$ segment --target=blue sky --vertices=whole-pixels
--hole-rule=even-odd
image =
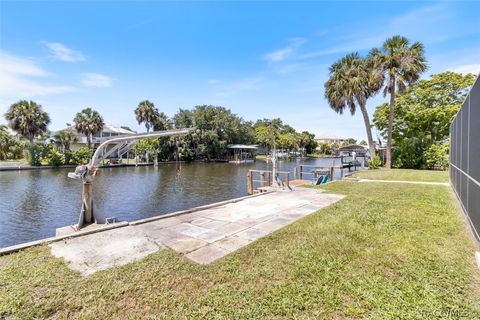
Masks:
[[[370,48],[380,46],[387,37],[399,34],[424,43],[430,68],[425,76],[447,70],[478,73],[480,69],[480,3],[472,2],[188,2],[108,2],[26,2],[0,1],[0,114],[4,113],[9,105],[21,99],[31,99],[41,104],[52,118],[51,130],[60,129],[73,120],[74,114],[88,105],[98,110],[107,122],[114,125],[127,125],[135,130],[144,131],[135,121],[133,110],[141,100],[149,99],[162,111],[171,116],[180,108],[189,108],[201,104],[223,105],[247,120],[279,117],[299,130],[308,130],[320,136],[334,135],[364,139],[365,131],[360,112],[354,116],[336,114],[325,101],[323,86],[328,76],[328,66],[343,55],[355,51],[366,54]],[[370,113],[385,99],[380,95],[367,102]]]

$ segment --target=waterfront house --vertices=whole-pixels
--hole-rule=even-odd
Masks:
[[[335,145],[340,145],[347,139],[338,136],[336,135],[331,134],[327,135],[323,135],[316,139],[318,145],[326,144],[330,145],[337,144]]]
[[[119,136],[128,135],[132,135],[136,132],[124,128],[118,127],[105,123],[102,131],[93,135],[92,138],[92,146],[96,147],[105,141],[112,138]],[[86,135],[77,132],[74,126],[67,124],[66,128],[59,130],[60,131],[66,130],[74,132],[79,138],[77,142],[71,146],[71,149],[74,150],[87,146],[87,139]]]

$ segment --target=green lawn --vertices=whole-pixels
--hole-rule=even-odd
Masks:
[[[140,261],[83,278],[67,268],[63,261],[50,256],[48,247],[42,246],[0,258],[0,318],[76,318],[93,319],[116,318],[184,319],[199,318],[234,319],[343,319],[347,318],[390,319],[437,319],[440,312],[462,312],[462,319],[473,319],[480,314],[480,273],[474,263],[475,246],[467,232],[463,220],[455,208],[449,188],[444,186],[371,183],[365,184],[343,181],[323,186],[327,191],[347,195],[346,198],[207,266],[194,264],[172,251],[163,250]]]
[[[366,179],[379,180],[391,180],[412,181],[435,182],[448,182],[449,178],[448,175],[448,171],[421,170],[405,169],[393,169],[389,170],[385,169],[379,169],[375,170],[367,170],[359,172],[354,174],[353,177],[358,177]]]

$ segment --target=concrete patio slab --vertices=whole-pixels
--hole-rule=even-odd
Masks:
[[[197,238],[205,241],[209,243],[212,243],[218,240],[225,238],[228,235],[224,233],[214,230],[210,230],[210,231],[198,235]]]
[[[216,228],[219,232],[225,233],[227,236],[230,235],[237,233],[248,228],[250,228],[246,225],[245,225],[237,223],[229,223]]]
[[[228,237],[223,239],[216,242],[215,241],[215,245],[226,250],[230,252],[232,252],[240,248],[245,246],[251,242],[251,240],[246,239],[236,236],[231,236],[233,237]]]
[[[251,228],[258,230],[267,234],[277,230],[281,228],[286,225],[282,225],[272,222],[273,218],[272,220],[266,221],[259,224]]]
[[[50,244],[52,254],[65,259],[73,270],[79,271],[83,275],[88,275],[94,272],[121,265],[139,259],[164,248],[169,248],[183,254],[191,261],[202,264],[208,264],[267,235],[343,198],[343,196],[323,193],[323,190],[294,187],[291,192],[276,192],[250,197],[215,207],[211,206],[195,211],[150,221],[139,221],[123,227],[54,242]]]
[[[241,231],[236,235],[244,239],[252,241],[256,240],[268,234],[269,233],[268,231],[260,230],[252,228],[248,228],[248,229]]]
[[[212,244],[203,247],[186,255],[187,258],[197,263],[202,264],[208,264],[226,255],[231,252],[219,247]]]
[[[194,237],[207,232],[210,230],[208,229],[200,227],[199,227],[189,223],[182,223],[180,224],[168,227],[167,230],[171,230],[172,231],[181,233],[188,236]]]
[[[165,240],[164,244],[170,248],[178,252],[183,253],[188,253],[198,249],[207,245],[209,243],[207,242],[199,239],[193,238],[186,236],[177,238]]]

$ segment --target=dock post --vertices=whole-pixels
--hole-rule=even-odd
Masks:
[[[261,178],[260,185],[261,187],[265,187],[265,172],[261,172],[260,176]]]
[[[333,176],[334,172],[334,167],[330,167],[329,170],[330,178],[332,182],[334,179],[334,174]]]
[[[287,187],[289,188],[289,172],[285,172],[285,182]]]
[[[300,180],[303,180],[303,165],[300,165]]]
[[[269,170],[268,175],[268,186],[271,186],[271,173]]]
[[[294,178],[295,179],[297,179],[297,168],[295,165],[294,170],[294,174],[293,172]]]
[[[253,194],[253,185],[252,176],[252,172],[249,170],[247,174],[247,192],[249,195]]]

